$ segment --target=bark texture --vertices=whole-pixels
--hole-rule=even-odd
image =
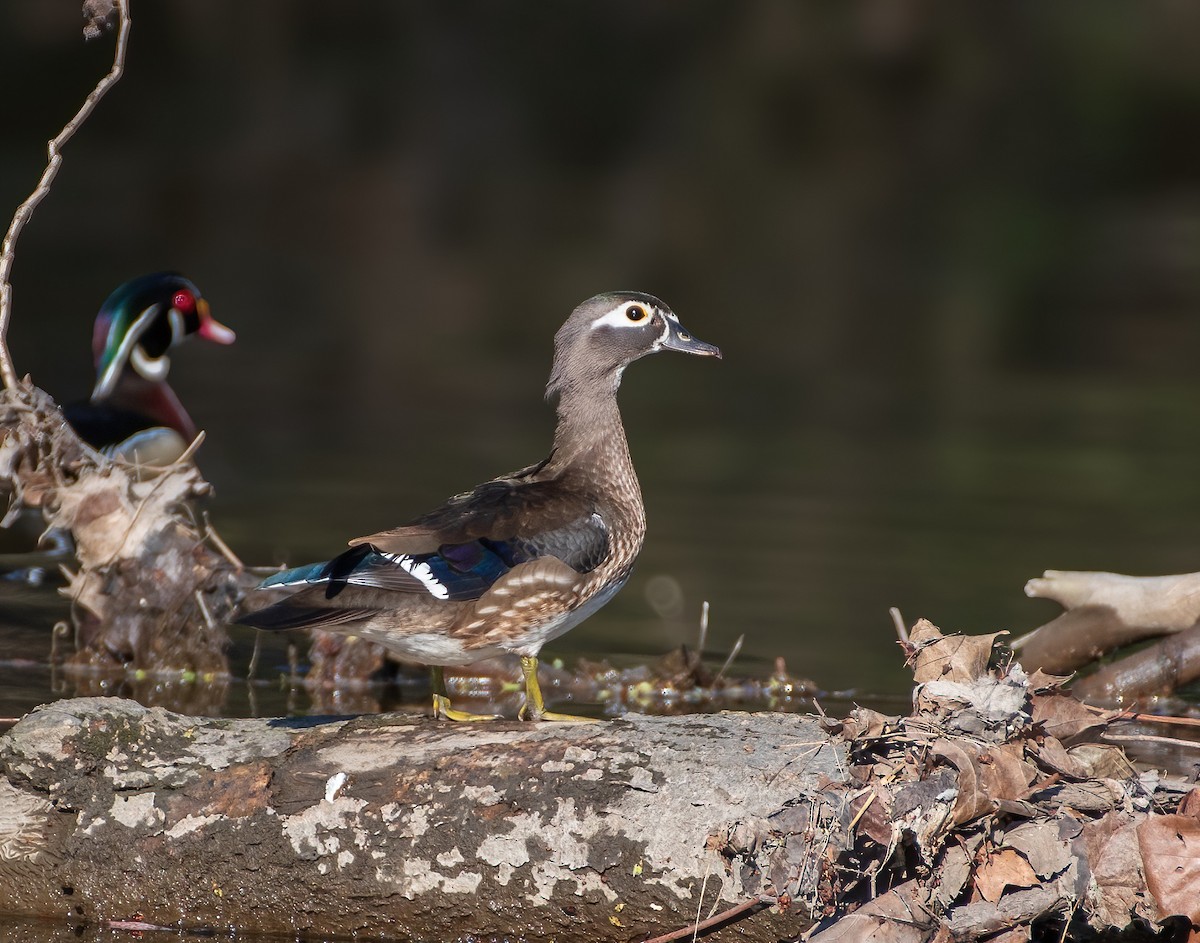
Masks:
[[[118,699],[92,698],[48,704],[22,720],[0,744],[0,912],[57,916],[98,923],[134,919],[162,925],[446,939],[501,932],[531,938],[627,940],[678,927],[753,896],[714,838],[740,828],[766,834],[767,817],[819,783],[844,778],[844,749],[810,718],[779,714],[733,714],[672,718],[639,717],[599,725],[450,725],[397,715],[325,720],[220,720],[192,718]],[[777,940],[784,917],[772,912],[738,927],[748,939]],[[786,918],[789,934],[804,928],[794,914]]]

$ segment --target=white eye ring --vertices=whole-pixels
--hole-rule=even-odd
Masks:
[[[625,315],[628,320],[632,322],[641,322],[647,317],[647,313],[645,309],[639,305],[632,305],[625,309]]]

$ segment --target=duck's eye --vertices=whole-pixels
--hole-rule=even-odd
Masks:
[[[647,315],[645,309],[640,306],[634,305],[626,309],[626,316],[629,321],[634,322],[638,322],[644,320]]]
[[[173,295],[172,302],[172,307],[184,314],[190,314],[195,308],[195,298],[191,293],[185,290],[180,290]]]

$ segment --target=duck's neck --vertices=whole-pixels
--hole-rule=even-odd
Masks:
[[[551,464],[560,468],[589,466],[597,468],[608,479],[628,478],[636,491],[637,485],[614,389],[586,386],[568,388],[562,391],[557,405],[558,421],[554,438],[554,448]]]
[[[197,434],[196,427],[171,387],[164,381],[148,380],[127,369],[120,376],[113,391],[104,401],[109,405],[145,416],[164,426],[176,430],[186,441],[191,442]]]

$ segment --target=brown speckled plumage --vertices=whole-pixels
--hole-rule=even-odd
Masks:
[[[542,646],[596,611],[623,585],[642,546],[646,528],[644,509],[615,397],[623,369],[632,361],[663,348],[719,357],[718,349],[689,337],[663,302],[641,293],[612,293],[594,297],[576,309],[558,333],[548,395],[558,396],[558,421],[551,455],[542,462],[488,482],[401,527],[353,540],[349,551],[329,563],[300,568],[265,581],[262,590],[295,589],[286,599],[241,616],[242,623],[268,628],[318,626],[375,640],[400,654],[433,665],[460,665],[506,651],[534,659]]]

